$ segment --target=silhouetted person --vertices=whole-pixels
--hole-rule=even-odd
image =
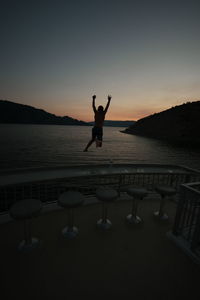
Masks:
[[[111,99],[111,97],[112,96],[108,95],[108,101],[106,106],[105,109],[100,105],[96,110],[95,103],[96,95],[93,95],[93,101],[92,105],[93,109],[95,115],[94,116],[95,123],[93,128],[92,129],[92,138],[89,142],[84,150],[85,151],[87,151],[94,141],[96,140],[96,145],[97,147],[101,147],[102,145],[103,129],[103,125],[105,117],[105,115],[109,107]]]

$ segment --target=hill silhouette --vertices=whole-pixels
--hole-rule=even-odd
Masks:
[[[61,117],[47,112],[44,110],[40,109],[27,105],[21,104],[6,100],[0,100],[0,123],[7,123],[30,124],[41,124],[64,125],[77,125],[90,126],[94,125],[94,122],[86,122],[72,118],[68,116]],[[104,126],[121,127],[128,127],[136,121],[119,121],[105,120]]]
[[[164,111],[150,115],[137,121],[131,126],[124,130],[123,132],[131,134],[138,135],[160,139],[168,141],[190,146],[200,146],[200,101],[196,101],[194,102],[188,102],[178,106],[173,107]]]
[[[133,124],[134,124],[135,121],[131,121],[125,120],[126,121],[110,120],[105,120],[104,122],[104,126],[113,127],[127,127]],[[94,122],[88,122],[88,124],[93,125],[94,125]]]
[[[0,100],[0,123],[10,123],[31,124],[41,124],[62,125],[88,125],[86,122],[80,121],[67,116],[61,117],[47,112],[41,109],[34,108],[34,107],[17,103],[5,100]]]

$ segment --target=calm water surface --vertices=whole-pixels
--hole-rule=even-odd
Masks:
[[[96,148],[94,143],[87,152],[82,152],[91,137],[91,127],[77,126],[43,125],[26,125],[0,124],[0,138],[1,142],[0,153],[0,166],[1,170],[38,167],[48,167],[74,165],[108,163],[113,159],[113,163],[150,163],[173,164],[185,165],[194,168],[200,169],[200,151],[173,146],[161,141],[132,135],[124,134],[119,131],[124,128],[108,127],[104,127],[104,139],[102,148]]]

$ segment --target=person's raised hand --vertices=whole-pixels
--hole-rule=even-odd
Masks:
[[[112,97],[111,95],[108,95],[108,100],[110,101]]]
[[[94,95],[92,97],[94,101],[96,99],[96,95]]]

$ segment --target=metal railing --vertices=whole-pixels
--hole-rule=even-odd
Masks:
[[[137,168],[137,171],[130,171],[124,173],[114,168],[108,170],[103,174],[95,174],[86,176],[86,175],[49,179],[29,182],[6,184],[0,186],[0,213],[6,213],[14,202],[28,198],[35,198],[47,203],[56,201],[61,193],[68,190],[78,190],[87,196],[94,196],[97,186],[106,186],[108,185],[114,187],[119,193],[123,192],[123,188],[129,185],[145,187],[150,191],[154,190],[155,185],[162,184],[172,186],[179,190],[180,185],[184,183],[200,180],[200,173],[193,170],[181,168],[177,171],[176,167],[173,172],[166,169],[164,169],[159,172],[148,171],[148,168],[144,169]]]
[[[195,183],[190,183],[180,185],[180,191],[175,220],[173,228],[172,233],[176,238],[183,241],[185,247],[186,247],[192,252],[200,258],[200,181]]]

